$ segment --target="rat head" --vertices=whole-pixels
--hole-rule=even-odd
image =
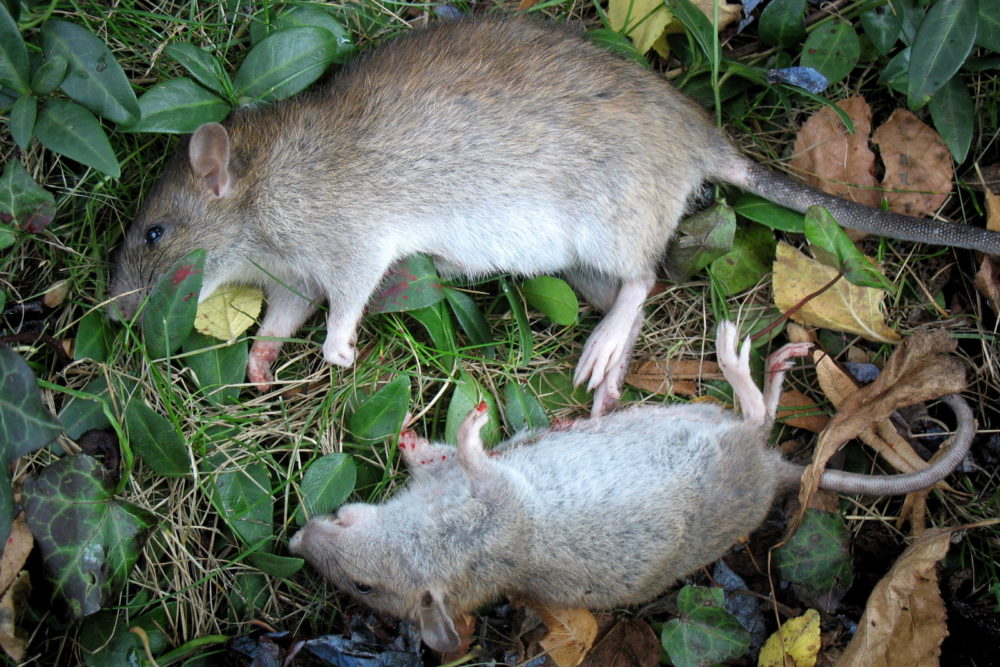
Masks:
[[[420,548],[420,539],[411,531],[401,527],[398,516],[388,517],[385,507],[365,504],[351,504],[341,507],[336,514],[313,518],[290,539],[289,547],[291,551],[304,557],[319,571],[339,588],[375,610],[417,622],[424,642],[433,649],[441,651],[453,650],[460,643],[447,603],[447,595],[440,581],[433,581],[429,574],[431,568],[444,566]]]
[[[239,190],[233,162],[230,157],[230,140],[226,129],[216,122],[200,126],[170,162],[166,171],[147,198],[126,234],[116,257],[111,292],[112,297],[111,314],[119,320],[133,317],[148,293],[182,257],[199,248],[206,249],[205,277],[201,297],[207,297],[219,285],[234,278],[231,274],[243,263],[243,257],[234,257],[240,232]]]

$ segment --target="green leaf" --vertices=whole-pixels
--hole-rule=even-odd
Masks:
[[[590,41],[613,54],[636,63],[646,69],[651,69],[651,65],[644,56],[635,46],[633,42],[617,31],[606,28],[601,28],[588,31],[584,36]]]
[[[0,223],[0,251],[13,245],[16,239],[12,229],[8,226]],[[0,311],[2,311],[6,304],[6,294],[0,289]],[[3,214],[0,214],[0,219],[3,219]]]
[[[82,318],[77,330],[74,348],[74,360],[89,359],[102,363],[107,361],[113,336],[108,318],[104,311],[94,309]]]
[[[824,609],[830,609],[851,586],[853,579],[852,562],[849,551],[849,535],[842,517],[838,514],[808,508],[805,513],[801,527],[783,546],[775,551],[775,561],[783,578],[798,585],[801,592],[808,596],[807,602],[814,602]]]
[[[968,154],[974,132],[975,118],[975,106],[967,88],[960,77],[956,75],[937,91],[930,101],[929,110],[935,127],[948,147],[956,163],[964,162]]]
[[[19,457],[39,449],[55,438],[62,430],[59,424],[43,406],[34,375],[25,361],[8,346],[0,344],[0,451],[6,464],[10,464]]]
[[[5,545],[11,533],[15,515],[15,508],[13,487],[10,481],[8,471],[5,469],[0,472],[0,537]]]
[[[135,95],[121,67],[105,44],[86,29],[75,24],[59,20],[47,20],[42,27],[43,48],[46,58],[57,56],[65,58],[68,64],[68,72],[61,84],[61,89],[70,97],[95,113],[116,123],[131,123],[139,118],[139,109]]]
[[[908,83],[908,105],[912,111],[922,108],[943,85],[956,74],[972,50],[978,24],[977,3],[969,0],[938,0],[929,10],[918,28],[910,55]]]
[[[18,160],[9,158],[0,177],[0,220],[11,220],[22,229],[30,233],[37,233],[44,229],[51,221],[55,213],[55,204],[53,195],[38,185],[31,177]]]
[[[474,299],[464,292],[451,288],[444,288],[444,294],[460,326],[474,345],[481,346],[485,356],[491,359],[494,355],[494,342],[490,328]]]
[[[797,233],[803,233],[803,214],[773,203],[753,194],[743,193],[737,197],[733,205],[735,212],[748,219],[776,230]]]
[[[996,53],[1000,53],[1000,12],[996,11],[996,4],[991,0],[979,0],[978,7],[978,28],[975,40],[976,45],[983,47]]]
[[[844,277],[853,284],[887,290],[891,292],[895,291],[893,284],[869,261],[853,242],[845,231],[825,208],[818,206],[810,206],[805,216],[804,227],[806,237],[813,247],[814,254],[819,259],[839,270],[844,272]],[[826,254],[830,261],[825,260],[820,253]]]
[[[53,53],[50,57],[46,58],[40,67],[33,73],[31,81],[31,87],[34,93],[38,95],[46,95],[58,88],[65,79],[68,69],[68,61],[63,56]]]
[[[166,54],[179,62],[202,85],[228,99],[232,92],[233,85],[228,75],[218,59],[191,42],[171,43],[163,49]]]
[[[805,35],[804,20],[806,0],[772,0],[764,9],[760,15],[758,34],[761,40],[766,44],[774,46],[785,47],[798,43]]]
[[[191,458],[187,445],[172,423],[135,397],[125,407],[124,422],[130,448],[153,470],[158,474],[165,477],[181,477],[189,474]]]
[[[733,250],[715,260],[709,266],[709,274],[716,288],[725,296],[732,296],[755,285],[763,276],[770,272],[775,252],[776,242],[774,236],[767,228],[757,225],[738,228],[734,238]]]
[[[111,393],[105,376],[100,375],[89,382],[84,388],[81,393],[88,395],[92,398],[72,396],[63,407],[59,414],[59,420],[68,437],[75,440],[88,431],[94,429],[102,429],[108,426],[109,422],[105,409],[111,406],[112,400]]]
[[[258,551],[251,554],[249,557],[250,562],[263,572],[271,577],[288,578],[301,570],[305,563],[305,559],[297,557],[278,555],[264,551]]]
[[[672,280],[685,281],[706,267],[713,261],[731,250],[737,225],[733,208],[723,203],[717,203],[685,219],[678,226],[677,231],[668,249],[666,264]]]
[[[510,306],[512,315],[517,326],[519,345],[519,351],[517,365],[522,366],[527,364],[531,359],[533,351],[533,335],[521,297],[511,286],[510,281],[504,277],[500,277],[499,284]]]
[[[686,586],[678,593],[678,609],[680,616],[664,624],[661,635],[662,646],[676,667],[697,666],[722,662],[739,658],[749,649],[751,638],[749,633],[734,616],[723,608],[723,591],[719,588],[707,588],[695,586]]]
[[[447,413],[445,433],[446,441],[453,444],[457,443],[457,435],[460,424],[471,410],[481,402],[486,402],[489,415],[489,422],[482,428],[481,436],[484,443],[488,446],[499,442],[500,432],[497,406],[494,399],[480,384],[477,380],[463,371],[460,371]]]
[[[189,78],[177,78],[156,84],[138,99],[141,116],[136,123],[119,126],[122,131],[135,132],[190,133],[204,123],[220,121],[226,117],[230,110],[229,104],[211,92],[206,90]]]
[[[6,85],[24,95],[30,91],[29,78],[29,62],[27,48],[16,23],[4,4],[0,2],[0,84]]]
[[[148,354],[154,358],[166,358],[176,351],[192,331],[202,282],[205,251],[199,249],[190,253],[174,265],[148,296],[142,318],[142,331]]]
[[[878,83],[885,86],[898,93],[902,94],[906,94],[907,90],[909,71],[909,63],[911,47],[906,47],[894,56],[886,65],[879,77]]]
[[[913,45],[918,29],[925,16],[926,12],[924,0],[893,0],[892,9],[896,11],[900,17],[901,23],[900,37],[904,44],[909,47]]]
[[[687,32],[699,46],[704,56],[710,60],[714,57],[713,51],[714,33],[711,21],[705,13],[688,0],[668,0],[666,4],[671,13],[683,24]]]
[[[453,322],[448,310],[442,301],[431,306],[409,311],[408,315],[420,322],[428,332],[435,347],[442,352],[454,356],[457,352],[457,345]]]
[[[423,308],[436,304],[445,297],[433,260],[425,254],[415,254],[391,266],[383,278],[378,292],[369,299],[368,310],[379,313],[407,311]]]
[[[241,103],[252,103],[284,99],[301,91],[318,78],[338,53],[337,41],[328,30],[318,27],[296,27],[273,32],[252,48],[234,78],[235,95]]]
[[[887,55],[899,40],[902,24],[901,18],[888,4],[882,7],[865,11],[860,14],[861,23],[866,35],[871,41],[881,57]]]
[[[106,599],[113,599],[127,580],[129,572],[139,557],[144,540],[155,521],[151,513],[137,506],[113,498],[113,485],[97,461],[88,455],[65,456],[43,469],[39,475],[25,480],[23,492],[26,520],[40,550],[54,591],[66,601],[73,616],[77,618],[97,612]]]
[[[332,512],[342,504],[354,490],[357,478],[357,467],[352,457],[344,452],[327,454],[312,462],[306,470],[300,485],[302,504],[298,509],[295,516],[298,525],[303,525],[307,519]]]
[[[164,608],[157,608],[152,611],[136,618],[120,619],[115,611],[101,611],[87,618],[81,626],[79,635],[80,645],[84,648],[83,657],[85,664],[89,667],[119,667],[123,665],[147,666],[147,656],[143,643],[138,634],[129,629],[136,627],[143,629],[152,654],[157,655],[168,646],[168,639],[164,630],[171,626]]]
[[[509,382],[505,388],[505,402],[504,413],[508,425],[514,432],[546,428],[551,424],[539,400],[530,392],[515,382]]]
[[[262,463],[256,462],[237,468],[231,468],[220,471],[212,477],[212,498],[220,514],[243,542],[252,547],[271,540],[273,533],[273,500],[270,476],[266,467]]]
[[[559,325],[568,326],[576,323],[578,318],[579,304],[576,296],[571,287],[563,280],[549,276],[537,276],[524,281],[521,286],[521,292],[529,305],[543,313],[549,319]]]
[[[567,408],[578,408],[590,404],[590,396],[585,386],[573,387],[572,371],[552,371],[532,375],[527,383],[530,390],[538,399],[548,413]]]
[[[8,128],[11,136],[19,148],[26,151],[30,143],[33,133],[37,115],[37,102],[33,95],[25,94],[19,98],[10,111]]]
[[[374,442],[397,434],[408,410],[410,398],[410,377],[400,376],[385,385],[361,404],[350,418],[350,432],[361,442]]]
[[[332,62],[343,63],[357,50],[349,32],[333,15],[329,10],[323,7],[314,5],[298,5],[280,14],[274,24],[276,30],[298,27],[317,27],[329,31],[335,42],[335,47]]]
[[[816,28],[809,36],[804,45],[800,64],[805,67],[811,67],[822,74],[827,78],[828,86],[832,86],[840,81],[852,71],[860,58],[860,41],[851,23],[837,19]]]
[[[107,136],[98,121],[89,111],[75,103],[56,98],[47,100],[38,117],[35,128],[35,136],[47,148],[116,178],[120,177],[120,167]]]
[[[199,388],[212,405],[234,404],[238,402],[241,389],[238,385],[243,382],[248,360],[248,345],[246,339],[229,344],[221,344],[218,340],[193,331],[183,343],[184,353],[193,353],[185,357],[185,362],[194,374]]]

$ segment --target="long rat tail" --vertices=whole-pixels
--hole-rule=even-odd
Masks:
[[[1000,254],[1000,233],[973,226],[908,216],[882,211],[830,195],[778,172],[770,170],[743,158],[727,163],[718,179],[731,183],[774,202],[803,213],[811,204],[826,207],[841,226],[895,239],[977,250],[991,254]]]
[[[957,423],[955,432],[947,444],[947,452],[925,469],[914,473],[898,475],[872,475],[853,473],[836,470],[825,470],[820,481],[820,488],[843,493],[866,495],[902,495],[927,488],[948,475],[967,455],[976,430],[976,423],[971,410],[966,401],[958,395],[952,394],[941,398],[951,408],[956,417]],[[797,466],[791,466],[782,482],[797,485],[803,469]]]

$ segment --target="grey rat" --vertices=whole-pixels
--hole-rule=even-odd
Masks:
[[[888,214],[824,194],[761,167],[741,156],[702,108],[660,78],[585,41],[565,27],[522,19],[493,18],[445,23],[413,31],[359,57],[319,91],[265,107],[237,110],[222,124],[204,124],[183,145],[144,202],[119,251],[111,290],[118,317],[133,317],[150,287],[179,259],[198,247],[207,250],[202,298],[225,283],[257,284],[267,291],[268,308],[249,356],[248,377],[263,390],[274,380],[270,369],[284,338],[293,336],[321,301],[328,303],[325,360],[345,367],[354,363],[357,325],[367,301],[391,263],[417,251],[433,255],[442,274],[478,277],[502,272],[562,274],[593,306],[607,313],[586,342],[574,379],[595,390],[595,414],[614,406],[659,261],[692,195],[705,180],[731,183],[801,212],[814,203],[826,206],[843,225],[896,238],[1000,252],[1000,234],[978,228]]]
[[[290,550],[301,555],[340,588],[379,611],[418,622],[424,642],[438,650],[453,650],[459,641],[452,619],[500,596],[557,607],[607,608],[640,603],[657,596],[681,577],[719,558],[741,537],[759,526],[779,490],[796,486],[804,468],[787,462],[766,443],[776,412],[782,378],[793,358],[807,354],[809,344],[788,344],[769,357],[764,392],[755,385],[749,371],[749,340],[738,351],[737,328],[729,322],[719,325],[717,348],[720,365],[742,409],[742,418],[717,405],[702,403],[666,406],[638,406],[540,432],[519,435],[490,452],[484,450],[478,433],[488,418],[483,404],[469,413],[460,428],[457,448],[428,442],[404,431],[399,446],[413,476],[409,485],[381,505],[348,504],[333,515],[312,518],[290,541]],[[925,488],[945,476],[965,457],[977,427],[967,404],[958,396],[945,397],[958,422],[948,450],[926,469],[915,474],[872,476],[826,470],[820,487],[845,493],[898,494]]]

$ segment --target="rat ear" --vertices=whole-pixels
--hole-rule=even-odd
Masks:
[[[439,591],[427,590],[421,596],[418,618],[422,640],[431,648],[439,652],[444,652],[456,650],[461,642],[453,622],[446,608],[442,595]]]
[[[189,162],[195,179],[218,197],[228,196],[234,189],[235,179],[230,168],[230,146],[228,134],[225,128],[219,123],[207,123],[200,126],[191,137],[188,152]]]
[[[345,505],[340,508],[335,516],[334,521],[337,526],[344,528],[359,525],[366,523],[373,522],[377,514],[377,509],[374,505],[359,503]]]

